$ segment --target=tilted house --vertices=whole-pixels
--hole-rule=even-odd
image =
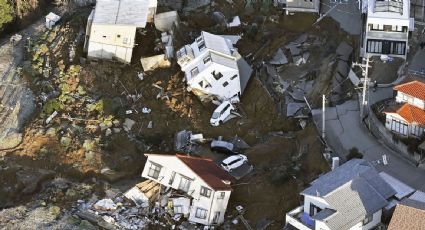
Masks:
[[[410,199],[406,199],[401,203],[397,205],[394,212],[388,227],[388,230],[402,230],[406,229],[413,230],[420,230],[425,228],[425,203],[416,200]]]
[[[252,73],[252,69],[236,50],[233,46],[232,42],[224,37],[206,32],[202,32],[200,36],[192,44],[183,46],[177,53],[177,61],[185,75],[188,86],[188,90],[191,91],[203,101],[214,100],[222,101],[229,100],[234,100],[239,101],[242,94],[247,85]]]
[[[320,11],[320,0],[286,0],[286,7],[283,8],[289,13],[294,12],[306,12],[319,13]]]
[[[88,58],[97,59],[114,59],[126,63],[131,63],[133,49],[135,45],[136,33],[136,28],[145,28],[147,23],[152,21],[156,11],[157,0],[97,0],[95,8],[89,16],[86,31],[85,52],[86,50]]]
[[[304,204],[286,214],[286,228],[293,229],[307,230],[311,229],[322,230],[337,230],[372,229],[381,223],[381,219],[382,209],[388,204],[388,200],[396,193],[393,188],[382,179],[375,169],[372,168],[365,160],[359,159],[352,159],[334,170],[320,177],[311,183],[311,186],[300,193],[304,196]]]
[[[230,184],[231,177],[211,160],[209,159],[194,157],[183,155],[172,155],[146,154],[147,158],[147,162],[142,173],[142,177],[155,181],[164,186],[174,189],[191,198],[188,221],[205,225],[214,225],[223,223],[225,213],[230,196],[232,190]],[[183,213],[186,208],[175,204],[174,209],[174,213]]]
[[[413,28],[413,19],[410,18],[410,0],[366,0],[367,4],[366,26],[365,29],[363,47],[364,54],[372,56],[377,55],[387,55],[396,57],[400,57],[405,59],[408,51],[408,44],[409,30]]]
[[[412,81],[407,83],[401,84],[393,88],[397,91],[396,102],[400,104],[394,111],[385,111],[386,117],[386,128],[396,133],[404,136],[415,137],[420,137],[424,134],[425,126],[425,83],[418,81]]]

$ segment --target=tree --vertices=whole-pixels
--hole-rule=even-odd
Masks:
[[[13,8],[7,0],[0,0],[0,30],[2,29],[4,24],[11,22],[13,20],[14,16]]]
[[[349,151],[349,154],[347,156],[347,161],[352,159],[355,158],[361,159],[363,158],[363,154],[355,147],[353,149],[352,147]]]

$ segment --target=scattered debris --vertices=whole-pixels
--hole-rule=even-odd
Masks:
[[[154,70],[157,68],[168,68],[171,66],[171,62],[166,58],[165,54],[159,54],[161,55],[150,56],[152,57],[141,58],[141,63],[145,72]]]
[[[45,25],[47,29],[52,29],[61,18],[60,16],[55,14],[55,13],[50,12],[45,18],[46,20]]]
[[[101,200],[100,200],[93,205],[94,208],[101,211],[112,211],[117,209],[117,205],[110,199],[103,199]]]

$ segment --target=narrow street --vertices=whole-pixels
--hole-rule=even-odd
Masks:
[[[425,174],[425,170],[417,167],[412,163],[408,161],[376,139],[360,121],[359,106],[357,100],[352,100],[335,107],[326,108],[326,141],[338,155],[342,156],[347,153],[351,148],[356,147],[363,153],[365,159],[375,165],[376,169],[387,173],[404,182],[408,185],[416,189],[425,190],[425,180],[423,180]],[[374,93],[370,93],[370,102],[372,103],[392,96],[392,87],[379,89]],[[321,110],[317,109],[313,111],[313,118],[319,129],[321,129]],[[387,154],[388,165],[376,163],[379,159],[382,163],[382,155]]]

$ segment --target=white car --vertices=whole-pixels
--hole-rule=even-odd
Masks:
[[[225,119],[229,117],[231,114],[231,112],[235,110],[235,109],[232,104],[228,101],[225,101],[217,107],[214,111],[210,120],[211,125],[214,126],[218,126],[225,121]]]
[[[239,155],[234,155],[227,158],[222,161],[221,166],[225,171],[229,172],[239,167],[245,163],[249,161],[248,160],[246,156],[241,154],[237,154]]]

